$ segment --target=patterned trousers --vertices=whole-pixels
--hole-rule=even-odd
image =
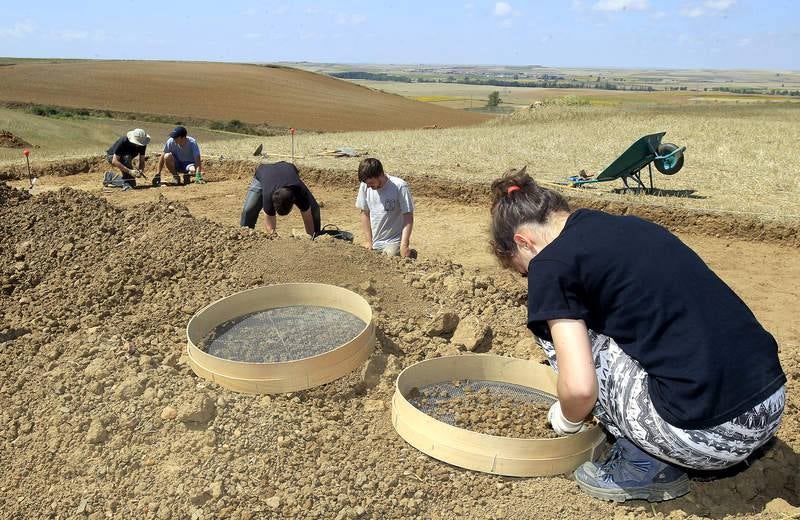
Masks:
[[[771,438],[779,427],[785,403],[785,385],[756,406],[727,422],[707,429],[697,430],[686,430],[675,427],[663,420],[654,407],[648,391],[648,375],[639,363],[624,353],[614,340],[590,330],[589,334],[598,382],[599,392],[593,414],[604,427],[615,437],[625,437],[653,456],[684,467],[700,470],[713,470],[724,469],[742,461]],[[539,338],[539,342],[556,373],[558,368],[553,344]]]

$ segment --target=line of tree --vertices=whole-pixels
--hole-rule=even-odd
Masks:
[[[411,78],[407,76],[387,74],[385,73],[377,73],[357,71],[349,71],[345,72],[329,73],[330,76],[342,79],[355,79],[364,80],[387,81],[403,82],[408,83],[412,82]]]
[[[365,80],[429,83],[447,83],[509,87],[544,88],[590,88],[608,90],[642,91],[651,92],[656,90],[648,85],[620,85],[606,81],[598,81],[587,82],[574,80],[554,79],[528,80],[509,80],[468,76],[458,77],[449,76],[444,79],[420,76],[415,77],[382,73],[376,73],[360,71],[330,72],[330,76],[342,79],[358,79]]]
[[[800,90],[778,89],[771,89],[751,87],[723,87],[712,87],[704,89],[704,91],[710,91],[731,93],[738,94],[767,94],[785,96],[800,96]]]
[[[624,85],[607,81],[601,81],[599,76],[595,81],[566,80],[562,77],[558,79],[553,76],[544,76],[538,80],[510,80],[470,76],[457,77],[449,74],[445,79],[421,76],[415,77],[403,75],[357,71],[347,71],[328,74],[331,76],[343,79],[354,79],[384,81],[430,83],[446,83],[508,87],[547,88],[571,88],[655,92],[657,89],[649,85]],[[759,87],[707,87],[702,90],[740,94],[765,94],[787,96],[800,96],[800,90],[757,88]],[[657,90],[670,91],[688,91],[688,86],[667,86]]]

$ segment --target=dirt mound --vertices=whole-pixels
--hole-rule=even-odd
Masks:
[[[652,508],[637,504],[619,508],[582,496],[569,478],[509,479],[460,470],[421,455],[393,433],[389,411],[393,380],[402,368],[423,358],[461,351],[431,324],[434,315],[447,310],[465,319],[473,315],[490,328],[488,350],[496,354],[543,358],[525,330],[525,289],[514,281],[481,276],[450,262],[393,260],[345,243],[269,237],[249,230],[233,229],[191,216],[183,205],[162,200],[123,210],[87,193],[67,189],[31,196],[0,184],[0,213],[0,481],[6,498],[0,501],[2,517],[227,518],[535,518],[649,516]],[[271,397],[234,394],[196,377],[184,363],[185,325],[192,313],[217,298],[254,285],[310,280],[347,286],[365,295],[375,312],[378,335],[377,351],[361,371],[318,389]],[[663,515],[683,519],[689,514],[721,516],[759,514],[774,497],[798,504],[798,411],[791,403],[777,441],[745,471],[719,481],[693,483],[692,495],[658,508]],[[798,376],[798,354],[790,349],[780,354],[792,382]]]
[[[20,148],[31,147],[32,145],[9,131],[0,129],[0,147],[11,148]]]
[[[357,130],[361,131],[420,127],[433,124],[443,127],[474,124],[491,119],[488,115],[441,107],[370,89],[343,80],[287,67],[224,63],[133,61],[124,62],[75,60],[56,62],[21,62],[4,70],[0,80],[0,101],[33,103],[66,107],[108,110],[130,113],[171,115],[177,118],[188,117],[219,121],[239,120],[253,124],[324,131]],[[137,84],[137,96],[128,95],[126,85]],[[91,88],[87,88],[87,78],[91,78]]]
[[[104,157],[86,157],[88,158],[64,160],[53,160],[45,162],[37,161],[31,161],[31,174],[36,177],[49,176],[55,176],[60,177],[74,175],[81,173],[96,172],[108,170],[109,166]],[[28,175],[27,165],[23,162],[21,164],[7,165],[0,172],[0,181],[27,179]]]

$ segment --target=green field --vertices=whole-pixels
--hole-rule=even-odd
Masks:
[[[495,80],[515,82],[536,81],[554,81],[560,83],[578,82],[590,87],[608,87],[622,90],[643,89],[652,89],[660,92],[679,89],[697,92],[711,91],[715,89],[752,89],[764,92],[775,90],[800,91],[800,71],[742,70],[697,70],[661,69],[580,68],[532,66],[470,65],[391,65],[293,63],[289,65],[320,73],[337,74],[349,72],[360,72],[401,77],[408,81],[441,82],[476,82]]]
[[[119,136],[134,128],[140,127],[145,129],[152,138],[151,151],[159,151],[168,137],[169,132],[175,127],[171,124],[100,118],[56,118],[37,116],[23,110],[0,108],[0,129],[9,130],[19,137],[32,144],[31,160],[76,157],[102,154]],[[242,138],[241,134],[236,134],[189,127],[190,133],[200,140],[201,144],[210,144],[220,142],[234,142]],[[0,147],[0,163],[21,160],[22,156],[21,150],[17,149]]]

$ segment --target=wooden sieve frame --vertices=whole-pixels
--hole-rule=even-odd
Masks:
[[[315,283],[292,283],[258,287],[242,291],[220,299],[199,310],[189,321],[187,327],[187,353],[189,365],[197,375],[214,382],[232,391],[254,394],[271,394],[298,391],[328,383],[345,375],[360,366],[371,355],[375,338],[372,310],[368,302],[358,294],[340,287]],[[200,341],[218,326],[230,320],[254,312],[294,305],[312,305],[338,309],[352,314],[361,319],[366,325],[355,338],[339,346],[315,356],[283,362],[254,363],[230,360],[211,355],[197,347]]]
[[[555,475],[570,472],[586,461],[595,459],[600,453],[606,436],[596,424],[583,432],[553,439],[500,437],[471,431],[442,422],[416,408],[406,398],[411,389],[456,380],[486,380],[521,385],[556,395],[557,376],[551,368],[537,362],[485,354],[450,356],[428,359],[406,368],[398,376],[392,403],[392,422],[397,433],[408,443],[429,456],[462,468],[500,475],[522,477]]]

